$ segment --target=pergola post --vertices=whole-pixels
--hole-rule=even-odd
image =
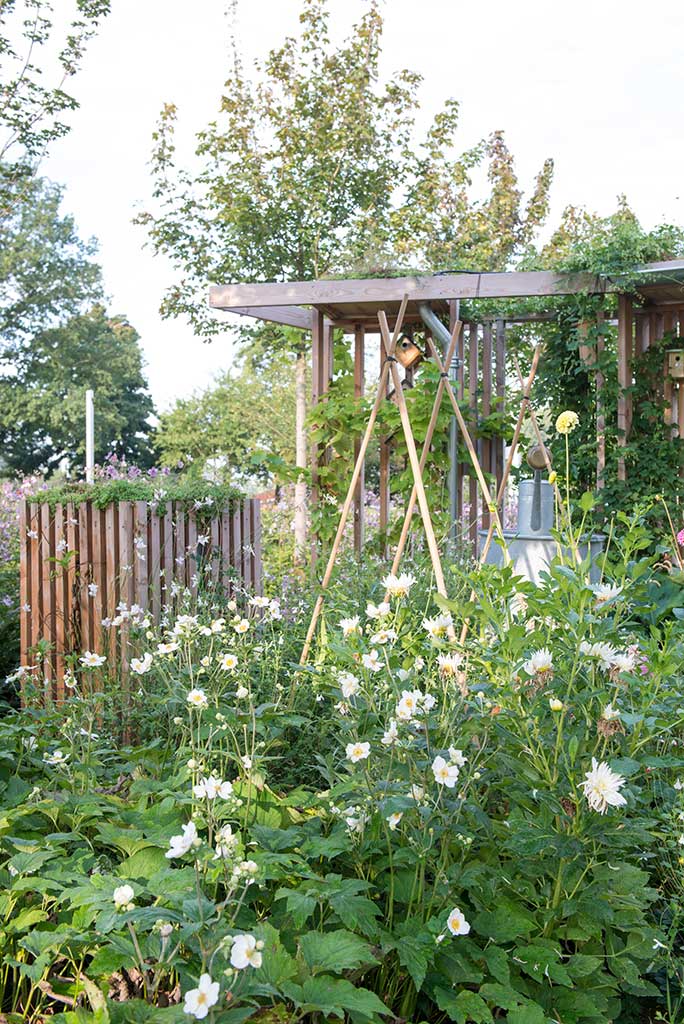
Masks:
[[[312,407],[316,406],[323,399],[329,388],[333,367],[333,325],[326,324],[324,312],[313,308],[311,316],[312,352],[311,360],[312,372]],[[312,506],[316,505],[320,497],[319,486],[319,468],[326,461],[327,453],[324,445],[313,444],[311,452],[311,477],[312,481],[311,492]],[[312,530],[311,543],[311,566],[315,566],[318,553],[318,535]]]
[[[380,551],[381,557],[387,557],[387,538],[389,526],[390,500],[390,439],[382,433],[379,439],[379,513]],[[383,368],[387,358],[386,350],[381,345],[380,366]],[[386,377],[385,396],[390,392],[390,377],[389,372]]]
[[[477,427],[478,359],[478,324],[470,322],[468,342],[469,346],[469,378],[468,385],[469,407],[469,421],[468,425],[471,435],[476,435]],[[477,556],[479,519],[478,508],[478,492],[477,481],[471,465],[469,472],[469,535],[473,558]]]
[[[631,297],[622,293],[618,297],[618,328],[617,345],[618,365],[617,369],[618,387],[617,423],[619,448],[624,448],[627,443],[627,437],[631,423],[631,398],[627,391],[631,384],[632,335],[633,327],[633,310]],[[626,469],[624,455],[618,455],[618,479],[622,481],[626,480]]]
[[[365,472],[365,461],[362,462],[354,496],[353,528],[354,540],[354,549],[357,559],[361,557],[364,541]],[[354,398],[357,403],[363,399],[365,387],[365,329],[363,325],[357,324],[354,331]],[[354,461],[356,462],[359,456],[361,441],[361,437],[356,437],[354,444]]]
[[[448,470],[449,520],[449,538],[452,549],[455,549],[458,533],[461,506],[460,491],[462,485],[460,469],[458,458],[458,426],[456,418],[452,414],[449,425]],[[458,300],[449,300],[449,331],[452,336],[459,318],[460,304]],[[463,370],[457,359],[453,361],[448,370],[453,387],[458,390],[459,376]],[[462,358],[463,334],[461,330],[458,337],[459,352]],[[446,348],[444,354],[445,359],[447,355]]]

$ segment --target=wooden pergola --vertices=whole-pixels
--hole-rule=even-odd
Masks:
[[[555,311],[517,316],[505,314],[506,300],[579,294],[617,294],[618,386],[617,428],[620,445],[626,445],[631,425],[632,361],[667,333],[684,338],[684,259],[636,266],[622,279],[585,273],[563,274],[548,271],[491,273],[452,272],[408,277],[217,285],[210,288],[210,306],[216,309],[311,332],[312,403],[323,401],[333,375],[333,331],[340,330],[353,337],[356,398],[364,396],[366,338],[378,334],[379,315],[384,314],[392,330],[406,297],[402,328],[426,330],[424,311],[426,306],[452,331],[459,317],[460,302],[466,301],[471,311],[479,300],[502,300],[501,314],[473,317],[463,324],[457,347],[453,383],[457,398],[468,401],[470,423],[476,424],[479,416],[488,416],[495,401],[503,404],[506,379],[506,330],[514,324],[555,319]],[[489,526],[489,512],[478,495],[478,484],[470,467],[457,464],[455,432],[451,443],[452,521],[462,523],[465,504],[470,510],[465,528],[475,549],[479,528]],[[663,394],[669,407],[673,434],[684,437],[684,390],[673,378],[666,358],[663,370]],[[481,438],[477,449],[482,468],[500,483],[504,465],[503,442]],[[380,528],[386,530],[389,519],[389,447],[380,441]],[[605,474],[605,420],[600,403],[601,375],[597,370],[597,488],[603,486]],[[362,473],[354,497],[354,544],[360,553],[364,534],[364,490]],[[605,322],[600,311],[596,345],[581,345],[580,354],[589,370],[603,343],[600,327]],[[317,496],[317,471],[325,455],[324,447],[312,452],[313,501]],[[625,459],[618,460],[618,477],[625,479]],[[579,324],[580,337],[589,326]],[[380,367],[386,354],[381,345]],[[467,495],[462,484],[468,476]]]

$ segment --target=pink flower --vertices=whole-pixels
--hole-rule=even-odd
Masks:
[[[677,535],[677,541],[679,545],[684,546],[684,529],[681,529]]]

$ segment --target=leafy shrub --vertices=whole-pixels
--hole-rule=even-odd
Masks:
[[[389,581],[396,594],[383,609],[384,586],[376,579],[369,609],[348,581],[333,594],[314,664],[301,671],[296,664],[308,608],[247,596],[225,607],[211,594],[152,629],[139,613],[126,611],[121,622],[136,653],[128,685],[131,704],[149,725],[135,748],[113,744],[102,686],[107,665],[77,665],[65,705],[7,714],[1,723],[3,978],[2,1010],[10,1020],[116,1021],[241,1020],[457,1021],[600,1022],[660,1008],[666,1020],[679,1020],[683,817],[681,576],[664,574],[640,553],[648,545],[642,516],[624,517],[610,549],[602,585],[587,585],[583,566],[556,564],[538,589],[493,566],[454,578],[451,589],[462,596],[435,606],[424,575]],[[457,634],[468,620],[465,643],[451,640],[452,621]]]

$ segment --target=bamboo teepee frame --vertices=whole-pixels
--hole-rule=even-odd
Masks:
[[[321,589],[315,603],[300,659],[300,665],[306,665],[313,639],[337,558],[365,456],[377,418],[381,403],[385,399],[388,379],[391,375],[414,482],[406,511],[401,534],[392,565],[392,572],[396,573],[404,551],[416,502],[420,510],[434,574],[437,593],[446,598],[446,589],[440,554],[435,535],[428,501],[423,481],[423,475],[440,410],[443,396],[447,394],[471,459],[483,498],[490,512],[490,528],[498,533],[506,565],[511,561],[505,540],[497,503],[493,502],[475,447],[448,378],[448,374],[461,330],[461,323],[457,321],[452,332],[444,363],[431,341],[431,352],[440,372],[440,378],[421,455],[419,460],[403,389],[397,367],[396,350],[409,296],[404,295],[392,336],[384,310],[380,310],[378,314],[382,346],[385,355],[370,416],[360,445],[335,536],[321,584]],[[452,629],[449,638],[456,639]]]

